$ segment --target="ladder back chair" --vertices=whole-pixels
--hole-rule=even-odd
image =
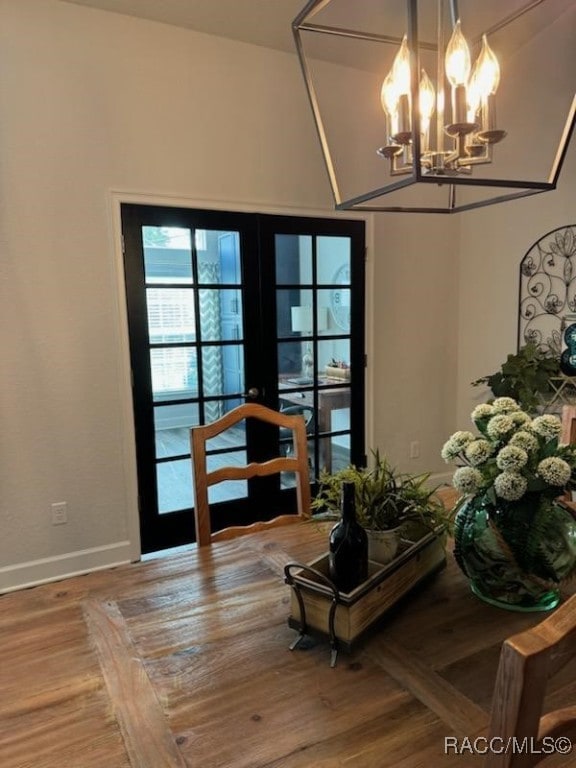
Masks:
[[[310,517],[311,498],[306,427],[303,415],[286,415],[256,403],[246,403],[235,408],[216,421],[190,430],[194,485],[196,536],[198,546],[204,546],[216,541],[223,540],[272,527],[299,522]],[[247,480],[251,478],[268,476],[282,472],[296,473],[297,514],[284,514],[267,521],[261,521],[242,526],[234,526],[212,533],[208,493],[209,487],[228,480]],[[294,450],[290,455],[275,457],[261,463],[253,462],[244,466],[222,466],[210,472],[207,469],[207,441],[219,435],[244,420],[250,418],[256,419],[289,431],[292,436]]]
[[[551,749],[555,739],[564,736],[573,740],[576,734],[576,705],[544,712],[544,703],[549,679],[576,656],[576,594],[558,608],[548,617],[537,625],[504,641],[501,652],[493,697],[491,720],[488,735],[488,746],[493,738],[499,749],[487,752],[484,768],[530,768],[546,758],[552,758]],[[555,691],[556,704],[563,691]],[[574,692],[574,681],[570,690]]]

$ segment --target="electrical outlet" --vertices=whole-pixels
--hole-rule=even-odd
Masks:
[[[51,506],[52,525],[60,525],[68,523],[67,510],[67,502],[59,502],[57,503],[53,503]]]
[[[420,445],[419,441],[412,441],[410,444],[409,450],[409,454],[411,459],[415,459],[419,458],[420,454]]]

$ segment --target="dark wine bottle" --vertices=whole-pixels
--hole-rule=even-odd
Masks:
[[[368,544],[366,531],[358,522],[356,518],[355,495],[355,485],[351,482],[346,482],[342,484],[341,507],[341,520],[332,528],[329,539],[329,573],[331,579],[339,591],[347,593],[351,591],[367,579],[368,567]]]

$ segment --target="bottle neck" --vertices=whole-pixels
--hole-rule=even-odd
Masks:
[[[354,483],[346,482],[342,484],[341,501],[341,516],[344,523],[356,522],[355,490],[355,486]]]

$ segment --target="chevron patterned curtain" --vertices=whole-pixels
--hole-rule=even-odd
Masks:
[[[203,349],[203,376],[202,387],[204,396],[219,395],[223,392],[223,377],[222,354],[221,348],[217,346],[211,346]],[[200,311],[202,323],[206,338],[216,341],[221,338],[220,325],[220,298],[218,290],[200,290],[199,297]],[[216,284],[220,282],[220,271],[219,264],[198,262],[199,282]],[[223,409],[221,401],[205,404],[205,417],[207,422],[213,421],[223,415]]]

